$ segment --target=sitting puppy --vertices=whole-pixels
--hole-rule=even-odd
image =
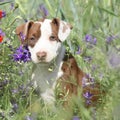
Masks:
[[[65,49],[63,45],[62,44],[69,35],[72,28],[71,25],[57,18],[52,19],[54,20],[46,19],[40,20],[33,22],[35,21],[30,21],[17,27],[16,29],[16,33],[21,41],[21,45],[25,46],[27,45],[29,50],[31,54],[31,58],[34,64],[32,76],[32,80],[34,83],[34,85],[38,90],[45,103],[54,103],[55,99],[54,89],[55,89],[56,84],[60,81],[63,92],[65,93],[69,90],[69,95],[72,94],[77,94],[78,87],[82,87],[82,80],[85,76],[85,74],[81,71],[76,62],[74,57],[73,56],[65,57],[66,55]],[[21,34],[24,35],[24,40],[21,36]],[[68,83],[65,81],[69,80],[69,82]],[[83,92],[85,91],[84,89]]]

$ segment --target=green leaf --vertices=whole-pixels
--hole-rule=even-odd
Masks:
[[[112,11],[108,10],[104,8],[98,7],[100,9],[108,13],[109,14],[113,15],[114,16],[119,17],[119,15],[117,15]]]

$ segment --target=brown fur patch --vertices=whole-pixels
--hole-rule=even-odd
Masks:
[[[23,45],[27,45],[33,47],[34,47],[35,44],[38,40],[41,34],[40,27],[41,26],[40,23],[35,23],[32,21],[30,21],[26,23],[21,25],[16,28],[16,33],[21,41],[21,42]],[[20,34],[23,33],[21,34],[26,37],[24,38],[26,39],[22,40]]]
[[[84,72],[79,68],[75,59],[71,54],[68,54],[67,56],[66,54],[63,60],[64,60],[62,67],[63,68],[61,68],[64,73],[63,74],[59,79],[58,81],[58,85],[59,91],[57,92],[61,93],[56,95],[58,95],[57,98],[63,99],[63,102],[65,99],[64,105],[68,104],[71,97],[71,96],[76,95],[78,95],[78,91],[81,90],[82,97],[86,92],[88,92],[93,95],[92,96],[90,99],[90,103],[91,102],[90,106],[93,105],[91,106],[95,105],[95,104],[98,100],[99,99],[101,94],[103,94],[103,93],[100,89],[100,85],[96,83],[92,84],[93,85],[88,85],[83,87],[82,84],[83,77],[85,77],[89,82],[89,78],[87,78]],[[88,107],[90,105],[86,105],[86,104],[84,105]],[[87,98],[83,97],[85,100],[86,102],[86,99]]]
[[[52,34],[55,38],[55,40],[60,41],[58,37],[58,33],[60,24],[60,20],[58,18],[54,18],[51,23],[52,33]]]
[[[31,27],[28,32],[27,39],[28,46],[34,47],[35,43],[37,42],[41,35],[41,31],[40,30],[41,24],[39,23],[34,23]]]

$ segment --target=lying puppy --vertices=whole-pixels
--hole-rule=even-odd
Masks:
[[[34,66],[32,76],[32,80],[34,83],[34,85],[38,90],[45,103],[53,103],[55,100],[55,96],[54,91],[55,87],[59,82],[60,80],[60,84],[64,93],[64,94],[68,91],[69,91],[69,95],[72,94],[77,94],[78,87],[82,87],[82,80],[85,76],[85,74],[80,69],[77,64],[74,57],[72,56],[66,57],[66,54],[64,46],[62,44],[69,35],[72,28],[71,25],[57,18],[52,19],[54,20],[47,19],[36,21],[30,21],[17,27],[16,29],[16,33],[21,41],[21,45],[25,46],[27,45],[31,54],[31,58],[34,64]],[[71,83],[70,84],[70,80],[73,76],[75,82]],[[24,39],[21,38],[21,34],[24,35]],[[69,82],[65,81],[69,80]],[[82,90],[85,91],[85,90],[86,89]]]

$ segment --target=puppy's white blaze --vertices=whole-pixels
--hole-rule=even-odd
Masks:
[[[69,35],[71,30],[70,29],[67,25],[67,23],[63,21],[60,21],[60,24],[58,34],[59,39],[63,42],[68,36]],[[67,28],[64,32],[63,29],[64,31],[64,26],[68,27]]]

